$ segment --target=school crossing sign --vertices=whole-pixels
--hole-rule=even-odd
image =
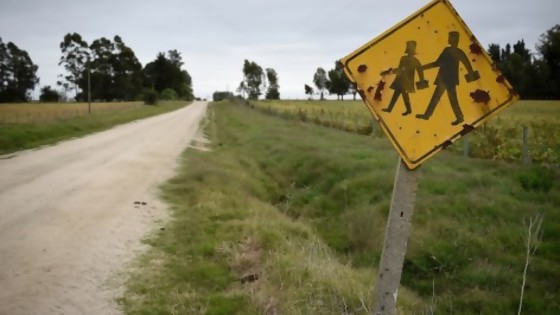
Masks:
[[[356,84],[361,96],[371,113],[381,126],[409,169],[413,169],[500,111],[518,100],[517,95],[448,0],[435,0],[381,35],[366,44],[341,60],[346,74]]]

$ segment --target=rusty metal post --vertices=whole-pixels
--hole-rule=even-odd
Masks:
[[[420,175],[419,170],[411,171],[407,168],[400,157],[395,178],[392,199],[388,219],[385,236],[374,294],[374,315],[395,315],[397,298],[410,231],[418,183],[418,179]]]

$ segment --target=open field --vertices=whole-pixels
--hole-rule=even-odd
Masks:
[[[529,129],[529,147],[531,159],[535,162],[560,165],[560,101],[521,101],[509,108],[470,135],[470,149],[469,156],[490,159],[499,159],[512,161],[521,159],[522,149],[522,128],[526,125]],[[260,101],[250,103],[256,108],[288,118],[292,118],[357,133],[382,135],[382,132],[372,118],[362,101]],[[452,151],[461,151],[463,146],[455,145],[448,148]]]
[[[246,106],[223,102],[213,104],[206,130],[211,143],[209,153],[190,149],[185,152],[179,174],[163,187],[163,197],[170,205],[173,219],[145,242],[153,248],[135,264],[126,294],[119,301],[127,314],[366,314],[372,307],[373,288],[390,201],[397,156],[386,139],[360,136],[295,120],[283,120],[265,115]],[[398,303],[400,314],[511,314],[517,311],[525,259],[523,220],[537,213],[544,214],[542,242],[529,265],[523,308],[523,314],[558,314],[560,310],[560,264],[560,201],[559,170],[465,157],[444,151],[423,166],[413,224]]]
[[[160,102],[158,106],[148,106],[138,102],[122,103],[92,103],[92,115],[87,114],[88,103],[81,103],[25,104],[0,104],[0,154],[10,153],[18,150],[31,148],[46,144],[50,144],[73,137],[82,136],[88,133],[104,130],[116,125],[174,110],[186,106],[189,102]]]
[[[0,104],[0,123],[26,123],[49,122],[69,119],[88,115],[88,103],[22,103],[18,104],[14,103]],[[91,103],[91,113],[95,115],[118,111],[138,109],[143,106],[143,102],[126,102],[96,103]]]

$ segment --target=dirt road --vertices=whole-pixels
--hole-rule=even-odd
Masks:
[[[172,175],[177,158],[196,135],[208,104],[196,102],[177,111],[116,127],[110,130],[38,150],[21,152],[10,158],[0,159],[0,314],[118,314],[116,305],[112,300],[118,292],[119,281],[108,285],[107,281],[114,278],[142,247],[139,240],[157,225],[156,221],[165,217],[165,208],[157,199],[157,186]]]

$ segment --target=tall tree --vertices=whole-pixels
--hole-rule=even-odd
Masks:
[[[500,45],[498,44],[492,43],[489,45],[488,52],[488,53],[494,62],[498,63],[501,62],[501,56]]]
[[[549,82],[550,86],[550,90],[548,92],[552,98],[560,99],[560,89],[558,88],[560,85],[560,24],[557,24],[540,36],[539,42],[536,47],[538,52],[541,57],[544,64],[541,67],[545,64],[548,69],[550,78]]]
[[[243,69],[244,79],[245,85],[247,89],[248,94],[248,98],[256,100],[261,94],[260,87],[263,83],[263,74],[264,76],[263,69],[256,63],[251,61],[245,60],[244,62]]]
[[[63,40],[60,44],[62,55],[59,61],[59,65],[63,65],[68,74],[60,76],[62,78],[56,83],[66,89],[74,89],[76,98],[78,96],[79,90],[79,83],[85,71],[87,63],[90,58],[90,50],[86,41],[82,39],[81,35],[77,33],[69,33],[64,36]]]
[[[143,85],[143,77],[142,66],[132,49],[125,44],[119,36],[114,36],[114,51],[112,61],[112,65],[114,73],[114,83],[117,88],[114,92],[115,98],[125,100],[131,100],[137,97],[141,93]]]
[[[145,76],[144,85],[155,90],[159,93],[168,88],[175,90],[180,98],[192,100],[193,98],[192,83],[192,78],[186,70],[181,69],[182,65],[184,64],[180,55],[176,50],[170,50],[167,55],[162,52],[158,53],[156,59],[145,66],[143,71]]]
[[[326,71],[323,68],[319,67],[316,71],[314,75],[313,80],[314,83],[320,93],[320,99],[324,101],[324,91],[326,87],[327,89],[327,84],[328,80]]]
[[[280,99],[279,87],[278,80],[278,76],[275,70],[271,68],[268,68],[265,70],[268,83],[268,88],[265,97],[267,99]]]
[[[327,87],[330,94],[336,94],[338,99],[344,100],[344,94],[347,94],[350,87],[350,82],[344,73],[342,64],[338,60],[335,64],[335,68],[329,71],[328,74],[329,79],[327,82]]]
[[[0,102],[17,102],[26,101],[30,99],[28,92],[33,89],[39,80],[36,74],[38,66],[34,64],[27,52],[11,42],[4,44],[0,37]]]

